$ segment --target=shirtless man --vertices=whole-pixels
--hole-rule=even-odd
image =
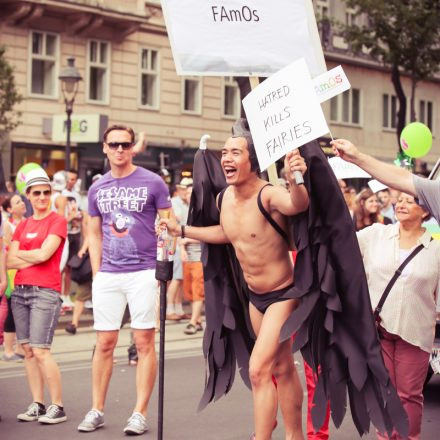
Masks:
[[[257,337],[250,359],[249,370],[253,394],[256,440],[269,440],[275,423],[278,403],[280,404],[286,432],[286,440],[303,440],[301,410],[303,393],[293,361],[291,339],[280,344],[279,338],[282,325],[297,305],[296,299],[283,300],[279,297],[293,284],[293,269],[287,242],[277,230],[268,222],[259,209],[257,199],[260,192],[263,206],[275,222],[286,232],[286,216],[291,216],[306,210],[308,206],[308,193],[303,185],[298,186],[293,178],[293,171],[306,172],[306,165],[298,150],[287,154],[285,160],[285,172],[290,184],[290,192],[281,186],[266,186],[267,182],[257,176],[258,165],[250,133],[241,137],[232,137],[227,140],[222,150],[221,162],[228,186],[221,202],[220,225],[206,227],[180,226],[173,220],[162,220],[160,224],[166,224],[172,235],[186,237],[209,243],[232,243],[250,291],[249,309],[252,325]],[[277,389],[272,382],[272,376],[276,377]]]

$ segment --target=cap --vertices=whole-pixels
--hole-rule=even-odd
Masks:
[[[193,185],[193,179],[188,177],[183,177],[180,182],[177,186],[183,187],[187,187]]]
[[[28,190],[30,187],[38,185],[49,185],[50,187],[50,180],[46,172],[41,168],[37,168],[32,170],[31,170],[26,174],[25,181],[25,190]]]
[[[64,171],[58,171],[53,175],[52,184],[52,188],[56,191],[61,191],[65,189],[66,185],[66,177]]]

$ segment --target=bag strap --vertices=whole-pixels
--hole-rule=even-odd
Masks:
[[[409,262],[423,249],[424,245],[420,243],[411,253],[401,264],[396,271],[386,287],[381,297],[379,302],[374,311],[374,316],[376,320],[382,310],[383,305],[389,294],[391,289]],[[432,237],[431,240],[432,242]]]

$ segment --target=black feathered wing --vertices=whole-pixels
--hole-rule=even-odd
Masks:
[[[204,267],[206,328],[202,347],[207,365],[207,374],[204,393],[199,404],[199,410],[203,409],[209,402],[216,400],[229,391],[233,383],[237,364],[243,381],[250,387],[248,371],[250,354],[254,343],[254,337],[251,329],[248,311],[248,301],[247,288],[243,278],[243,274],[231,245],[220,245],[202,244],[202,260]],[[220,224],[219,211],[216,205],[216,197],[227,184],[217,155],[209,150],[200,150],[195,154],[193,174],[193,189],[188,218],[188,224],[195,226],[207,226]]]
[[[306,161],[308,169],[304,180],[309,193],[310,203],[308,211],[293,218],[295,242],[298,250],[294,274],[295,286],[284,296],[300,299],[300,304],[282,327],[281,340],[289,338],[293,333],[298,332],[294,345],[294,350],[301,349],[304,358],[317,372],[320,365],[314,408],[311,416],[315,427],[320,427],[325,418],[326,404],[329,399],[333,422],[336,427],[340,426],[346,411],[347,391],[353,420],[360,436],[369,431],[370,420],[379,431],[391,433],[394,427],[406,438],[408,431],[407,417],[385,367],[372,313],[368,287],[361,254],[351,218],[333,171],[317,142],[312,142],[301,148],[301,153]]]

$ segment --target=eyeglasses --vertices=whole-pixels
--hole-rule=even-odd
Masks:
[[[45,197],[51,195],[51,190],[46,190],[42,191],[40,190],[36,190],[31,192],[31,195],[37,197],[41,196],[42,193]]]
[[[133,147],[133,143],[131,142],[110,142],[106,144],[108,145],[108,147],[113,150],[116,150],[121,146],[123,150],[127,150]]]

